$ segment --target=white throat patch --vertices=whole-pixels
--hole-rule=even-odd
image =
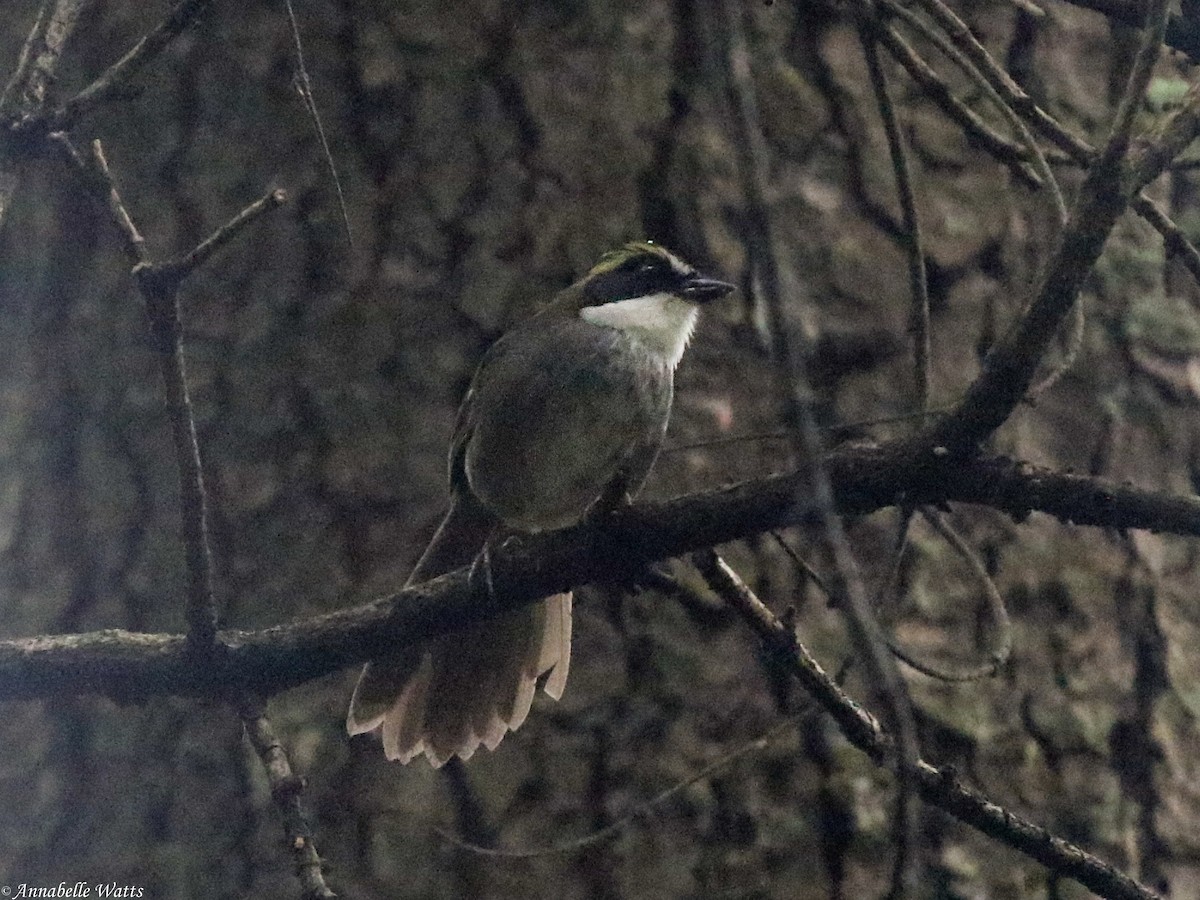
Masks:
[[[651,350],[664,356],[670,368],[674,369],[681,359],[695,328],[699,311],[694,304],[666,292],[662,292],[594,306],[584,307],[580,313],[581,318],[591,323],[624,331],[634,337]]]

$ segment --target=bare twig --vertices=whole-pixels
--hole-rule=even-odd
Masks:
[[[117,96],[138,73],[157,56],[184,30],[204,12],[213,0],[180,0],[168,16],[157,26],[143,37],[125,55],[79,92],[64,103],[46,118],[44,126],[51,130],[66,130],[81,118]]]
[[[1046,189],[1050,200],[1053,226],[1060,226],[1067,219],[1066,206],[1060,188],[1044,152],[1019,114],[1019,105],[1013,101],[1024,95],[1003,72],[1006,82],[999,82],[991,74],[989,69],[981,67],[981,61],[992,62],[989,54],[979,45],[982,55],[968,53],[938,30],[931,27],[911,10],[891,0],[874,0],[876,8],[902,21],[932,43],[982,90],[1021,138],[1031,156],[1031,163]],[[1000,89],[1010,84],[1013,88],[1006,92]],[[1030,105],[1033,101],[1025,97]]]
[[[1107,182],[1115,181],[1123,161],[1129,149],[1135,119],[1149,85],[1161,48],[1169,11],[1169,0],[1150,0],[1147,9],[1144,32],[1117,109],[1107,142],[1094,163],[1094,169],[1099,173],[1098,177]]]
[[[153,266],[140,266],[134,270],[141,284],[166,390],[166,405],[171,424],[180,478],[182,531],[189,582],[186,616],[189,640],[194,649],[204,650],[214,645],[218,617],[214,593],[212,555],[209,541],[207,499],[199,446],[187,377],[177,283],[153,278]]]
[[[914,511],[911,507],[901,508],[901,521],[893,543],[889,564],[883,580],[876,591],[872,607],[877,611],[884,611],[886,605],[893,599],[899,579],[902,564],[909,545],[909,539]]]
[[[92,165],[107,188],[105,199],[118,226],[126,235],[128,251],[137,261],[133,269],[144,298],[166,392],[166,407],[171,423],[180,481],[180,498],[182,533],[189,584],[186,611],[189,641],[194,650],[208,650],[214,645],[217,621],[207,520],[207,502],[198,441],[187,382],[178,296],[179,280],[154,277],[155,267],[147,261],[145,244],[121,199],[98,139],[92,146]]]
[[[771,346],[786,424],[795,432],[795,451],[807,479],[803,495],[812,498],[821,534],[834,564],[829,579],[855,645],[896,730],[898,752],[909,762],[917,756],[916,729],[906,688],[873,617],[862,581],[835,509],[829,478],[822,461],[822,449],[806,373],[807,359],[803,335],[794,335],[785,313],[780,272],[775,254],[772,219],[766,198],[769,190],[767,149],[760,124],[741,6],[732,0],[719,0],[714,17],[728,93],[738,166],[746,207],[746,235],[765,303],[772,341]],[[898,893],[913,893],[919,880],[919,855],[915,852],[917,823],[906,766],[901,766],[896,801],[896,869],[894,882]]]
[[[1200,252],[1182,230],[1156,202],[1143,193],[1133,199],[1132,206],[1144,219],[1162,235],[1167,255],[1178,259],[1188,270],[1196,280],[1200,283]]]
[[[1003,98],[1002,104],[1030,123],[1061,149],[1069,153],[1078,149],[1079,141],[1048,114],[1028,95],[982,45],[965,22],[941,0],[920,0],[920,5],[943,30],[951,43],[983,78],[995,93]],[[928,38],[941,37],[941,31],[925,28],[922,33]],[[889,2],[887,6],[888,11],[897,15],[900,8]],[[921,21],[915,17],[900,15],[911,24]]]
[[[55,0],[52,7],[49,2],[44,5],[23,47],[16,70],[5,87],[0,106],[0,119],[9,124],[40,113],[47,100],[49,88],[53,82],[61,55],[78,19],[91,0]],[[0,132],[0,226],[2,226],[18,185],[18,170],[26,147],[17,134]]]
[[[1127,160],[1129,115],[1126,111],[1138,101],[1130,98],[1145,87],[1151,49],[1138,54],[1139,63],[1132,74],[1107,147],[1090,170],[1079,192],[1070,225],[1047,269],[1047,275],[1024,315],[986,357],[982,374],[972,383],[955,413],[933,425],[923,438],[927,446],[940,446],[957,453],[970,449],[1001,425],[1027,392],[1037,368],[1055,334],[1077,300],[1079,289],[1092,267],[1116,221],[1136,193],[1163,170],[1200,130],[1200,90],[1191,89],[1178,110],[1166,119],[1155,136],[1139,143]],[[1156,0],[1152,9],[1153,27],[1147,28],[1142,48],[1159,46],[1165,14],[1166,0]],[[923,0],[937,9],[941,0]]]
[[[1012,626],[1003,598],[979,556],[941,514],[929,508],[921,509],[922,515],[942,538],[946,540],[967,563],[983,591],[985,609],[989,620],[985,626],[985,633],[989,642],[987,662],[966,671],[950,672],[919,660],[893,640],[889,638],[889,647],[896,656],[913,669],[927,676],[944,682],[961,683],[981,680],[996,675],[1010,658],[1012,646]]]
[[[8,113],[12,96],[26,80],[32,62],[35,47],[42,38],[46,18],[50,11],[50,3],[46,2],[40,8],[34,24],[25,41],[19,54],[17,64],[0,95],[0,112]]]
[[[260,699],[243,701],[239,710],[247,739],[260,759],[267,776],[272,798],[282,817],[288,847],[294,858],[297,876],[301,883],[304,900],[328,900],[337,896],[325,882],[321,860],[315,847],[312,829],[304,810],[301,799],[305,786],[304,780],[293,772],[286,751],[277,737],[270,722],[266,716],[265,705]]]
[[[950,118],[962,127],[968,138],[1000,162],[1006,165],[1019,177],[1035,186],[1042,180],[1026,167],[1033,154],[1029,148],[1021,146],[998,134],[972,110],[954,97],[945,81],[886,23],[878,22],[874,25],[877,38],[920,86],[924,95],[939,106]],[[1048,163],[1090,165],[1096,151],[1085,139],[1071,132],[1033,102],[980,45],[972,49],[983,67],[981,72],[1003,103],[1016,110],[1024,110],[1032,124],[1065,152],[1045,154]],[[1200,253],[1165,212],[1143,193],[1137,195],[1132,202],[1134,210],[1163,235],[1168,253],[1180,259],[1196,279],[1200,282]],[[1140,24],[1140,9],[1129,24]],[[925,34],[936,41],[936,32]],[[1119,21],[1128,21],[1122,16],[1117,16]],[[920,20],[908,19],[910,25]]]
[[[189,639],[194,649],[207,650],[214,645],[218,617],[213,582],[213,564],[208,531],[208,503],[198,438],[187,376],[186,360],[182,340],[182,325],[178,292],[182,280],[264,213],[279,206],[286,199],[283,190],[273,190],[245,209],[188,253],[162,264],[140,262],[133,270],[146,301],[151,330],[154,335],[166,391],[166,405],[171,424],[180,478],[182,531],[189,578],[187,613]]]
[[[56,0],[47,16],[47,6],[43,8],[20,56],[18,68],[5,90],[5,101],[16,103],[18,116],[36,116],[47,102],[50,88],[54,81],[61,56],[79,18],[92,0]]]
[[[939,769],[920,759],[905,763],[901,757],[900,764],[912,767],[909,773],[919,797],[980,831],[1042,863],[1058,876],[1073,879],[1102,897],[1124,900],[1159,900],[1158,895],[1111,865],[994,803],[961,783],[951,768]],[[773,614],[727,565],[713,554],[706,572],[711,587],[730,604],[810,695],[832,717],[845,737],[879,766],[895,759],[894,740],[871,714],[856,703],[835,683],[796,637],[795,631]]]
[[[99,141],[93,143],[90,154],[85,157],[74,145],[65,133],[57,132],[49,134],[50,140],[61,147],[70,161],[85,180],[93,194],[108,210],[112,221],[122,238],[123,249],[132,267],[145,263],[148,257],[144,239],[135,225],[118,192]]]
[[[286,195],[277,189],[257,200],[189,252],[160,265],[150,261],[145,241],[121,197],[99,140],[92,142],[90,156],[84,158],[64,133],[52,133],[49,137],[62,147],[92,193],[106,207],[123,240],[124,247],[144,300],[166,390],[166,407],[171,423],[180,481],[180,510],[188,579],[186,614],[188,629],[183,646],[185,654],[201,666],[210,667],[220,658],[213,652],[228,645],[218,640],[212,556],[208,538],[207,500],[194,417],[188,388],[179,303],[181,281],[265,212],[282,204]],[[321,865],[300,800],[304,782],[292,773],[289,761],[265,714],[265,701],[238,688],[222,695],[236,698],[247,736],[264,765],[274,801],[281,813],[305,900],[327,900],[336,896],[325,883]]]
[[[764,734],[723,754],[687,778],[674,784],[609,824],[579,838],[550,846],[534,848],[485,847],[468,841],[440,828],[435,830],[442,838],[458,847],[483,856],[516,859],[525,859],[576,852],[613,838],[635,823],[646,820],[656,808],[689,787],[727,769],[742,758],[765,749],[784,732],[794,727],[795,722],[789,719],[777,725]]]
[[[56,133],[52,137],[66,149],[69,159],[80,169],[93,193],[105,204],[124,239],[125,249],[133,264],[133,272],[144,299],[166,392],[165,405],[170,419],[180,481],[181,526],[188,576],[186,616],[190,646],[195,650],[208,652],[216,645],[217,613],[213,582],[213,564],[208,532],[207,495],[187,375],[178,292],[182,280],[266,211],[281,205],[286,195],[277,189],[257,200],[188,253],[162,264],[151,263],[143,238],[121,198],[99,141],[93,141],[90,160],[83,158],[64,134]]]
[[[780,532],[773,529],[770,533],[772,537],[804,575],[814,583],[827,599],[832,598],[832,594],[826,582],[816,570],[785,540]]]
[[[911,297],[910,330],[914,345],[914,382],[916,386],[919,410],[928,410],[930,397],[930,312],[925,260],[921,230],[907,151],[885,73],[881,64],[874,31],[864,24],[859,29],[860,40],[888,144],[904,226],[904,240],[908,265]]]
[[[330,176],[333,182],[347,240],[348,246],[353,247],[353,240],[342,186],[313,92],[303,53],[303,47],[297,19],[293,7],[292,0],[284,0],[295,54],[295,85],[309,115],[320,143]]]
[[[196,269],[205,263],[216,253],[239,235],[244,229],[266,213],[282,205],[287,199],[286,192],[281,189],[272,189],[262,197],[249,205],[190,251],[165,262],[156,264],[150,267],[153,272],[152,278],[181,282]]]
[[[1006,166],[1025,183],[1032,187],[1039,187],[1043,180],[1030,168],[1030,162],[1035,156],[1035,150],[1015,142],[1000,134],[973,110],[955,97],[948,84],[896,31],[890,24],[879,22],[875,26],[876,39],[883,44],[920,87],[923,95],[936,104],[955,122],[961,127],[970,141]],[[1048,163],[1061,163],[1072,158],[1061,154],[1052,156],[1047,154]]]
[[[1056,385],[1073,366],[1083,348],[1086,331],[1086,316],[1082,302],[1077,302],[1072,306],[1070,329],[1066,338],[1066,346],[1062,356],[1040,380],[1029,388],[1023,400],[1030,405],[1035,404],[1042,395]]]
[[[884,634],[889,651],[915,671],[941,681],[956,683],[975,681],[995,675],[1011,655],[1012,629],[1007,610],[997,588],[977,554],[945,520],[942,516],[929,508],[921,509],[922,514],[938,532],[968,563],[983,589],[989,620],[986,633],[992,642],[988,650],[989,662],[964,672],[948,672],[918,659],[898,643],[892,635]],[[892,597],[903,557],[907,547],[912,514],[906,510],[892,550],[891,563],[876,595],[875,608],[879,609]],[[778,532],[770,533],[789,556],[828,598],[833,599],[828,587],[818,573],[787,544]]]
[[[968,26],[940,0],[927,0],[925,6],[950,35],[952,39],[1007,105],[1031,122],[1035,128],[1079,163],[1090,166],[1097,152],[1086,140],[1067,129],[1033,101],[972,34]],[[1182,233],[1161,209],[1152,209],[1153,201],[1140,193],[1133,202],[1134,209],[1164,236],[1170,253],[1177,254],[1200,281],[1200,261],[1187,252],[1190,244],[1181,244]],[[1152,34],[1162,34],[1164,25],[1161,20],[1142,43],[1124,97],[1131,96],[1128,88],[1141,84],[1142,96],[1161,42],[1154,42]],[[1101,11],[1128,25],[1143,25],[1148,12],[1142,5],[1127,3],[1123,0],[1099,0],[1084,2],[1069,0]],[[1138,103],[1126,103],[1120,130],[1127,138]],[[980,144],[1003,161],[1009,159],[1007,149],[984,137]],[[935,90],[930,93],[931,99],[941,100],[943,91]],[[936,33],[925,32],[932,39]],[[910,16],[906,21],[915,22]]]
[[[1122,180],[1122,185],[1129,193],[1134,193],[1147,185],[1167,168],[1175,158],[1190,146],[1200,132],[1200,82],[1192,84],[1176,108],[1146,133],[1135,138],[1128,159],[1128,166]]]
[[[1031,0],[1008,0],[1015,8],[1023,12],[1036,19],[1044,19],[1046,15],[1046,11]]]

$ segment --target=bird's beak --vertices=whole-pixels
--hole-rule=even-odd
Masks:
[[[678,293],[683,298],[696,303],[704,303],[724,296],[735,289],[734,285],[723,281],[698,274],[693,274],[686,279]]]

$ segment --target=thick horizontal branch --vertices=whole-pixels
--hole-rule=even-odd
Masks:
[[[233,698],[248,690],[268,695],[374,657],[387,651],[488,618],[534,598],[589,582],[634,580],[647,563],[774,529],[811,522],[814,511],[802,498],[800,475],[759,478],[722,489],[624,509],[604,522],[510,541],[492,555],[497,600],[489,602],[473,595],[462,570],[392,595],[333,613],[257,631],[222,631],[211,654],[191,654],[183,635],[143,634],[116,630],[0,641],[0,699],[90,692],[130,701],[160,694]],[[839,513],[864,514],[893,505],[921,505],[960,502],[985,505],[1021,518],[1038,511],[1075,524],[1200,535],[1200,500],[1139,490],[1104,480],[1055,472],[1002,458],[955,459],[938,453],[914,458],[903,445],[845,447],[830,454],[828,464]]]

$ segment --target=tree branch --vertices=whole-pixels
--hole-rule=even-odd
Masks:
[[[56,0],[51,8],[49,3],[43,6],[22,50],[17,67],[0,97],[0,225],[2,225],[18,184],[18,170],[24,151],[24,142],[10,124],[39,114],[46,102],[63,51],[81,14],[91,0]]]
[[[812,523],[816,515],[811,505],[798,499],[799,474],[772,476],[660,503],[641,504],[615,513],[603,523],[523,538],[497,550],[492,561],[499,601],[487,605],[471,593],[463,570],[371,602],[324,615],[257,631],[221,631],[209,657],[189,653],[183,635],[133,633],[116,630],[0,641],[0,700],[91,692],[131,701],[159,695],[239,697],[247,690],[269,695],[375,657],[388,650],[458,629],[539,597],[590,581],[636,579],[647,562],[697,550],[776,528]],[[895,447],[850,447],[831,453],[826,460],[839,513],[864,514],[887,506],[963,502],[987,505],[1021,518],[1036,510],[1076,524],[1115,528],[1145,528],[1166,533],[1200,535],[1200,499],[1144,491],[1100,479],[1058,473],[1003,458],[963,460],[933,455],[917,461]]]
[[[1116,868],[1037,825],[996,804],[961,783],[952,769],[935,767],[922,759],[906,764],[917,794],[926,802],[941,809],[992,838],[1040,862],[1056,874],[1073,879],[1103,897],[1124,900],[1157,900],[1158,895]],[[850,698],[797,639],[795,631],[774,615],[723,561],[713,553],[704,570],[709,584],[743,619],[807,692],[830,714],[845,737],[878,765],[896,759],[894,739],[867,710]]]
[[[181,0],[161,23],[139,40],[136,45],[92,82],[46,118],[43,124],[48,131],[68,129],[79,119],[111,99],[176,37],[205,10],[212,0]]]
[[[721,0],[714,4],[715,35],[725,82],[736,162],[745,203],[745,239],[757,289],[765,305],[772,358],[785,426],[793,432],[793,448],[800,467],[794,495],[813,505],[818,534],[833,563],[829,576],[836,605],[845,619],[853,645],[862,658],[874,690],[883,703],[896,736],[897,752],[908,761],[918,756],[916,724],[908,691],[872,612],[863,580],[836,509],[836,500],[826,466],[809,375],[813,342],[804,329],[793,324],[804,309],[793,299],[791,315],[776,243],[774,213],[771,204],[771,165],[760,117],[742,5],[734,0]],[[917,840],[918,824],[906,767],[901,767],[896,796],[893,833],[895,856],[890,900],[914,895],[921,880],[922,861]],[[924,266],[915,211],[910,206],[905,208],[909,242],[918,254],[922,283]],[[927,371],[919,364],[928,358],[917,350],[922,413],[927,410]],[[877,59],[873,42],[864,36],[869,59]],[[908,179],[898,172],[902,195]]]
[[[273,800],[279,810],[284,826],[288,847],[294,858],[304,900],[333,900],[337,896],[325,883],[322,862],[314,844],[313,831],[303,808],[301,797],[305,787],[304,779],[294,774],[286,751],[266,715],[265,704],[258,698],[244,701],[239,708],[247,739],[260,759],[267,776]]]
[[[181,530],[189,580],[186,610],[191,646],[196,650],[208,650],[214,643],[218,618],[213,586],[213,566],[208,534],[207,498],[196,426],[187,381],[186,361],[183,346],[179,291],[182,281],[259,217],[282,204],[287,197],[282,190],[273,190],[248,206],[192,250],[160,264],[150,261],[145,241],[122,200],[99,141],[93,141],[90,158],[83,157],[64,133],[54,132],[49,138],[61,144],[96,199],[104,203],[120,233],[146,308],[151,333],[164,382],[166,410],[170,419],[180,483]]]
[[[1160,44],[1165,2],[1156,0],[1156,20],[1149,29],[1120,107],[1110,140],[1090,169],[1079,191],[1071,222],[1047,268],[1048,273],[1028,310],[985,359],[983,371],[970,387],[954,413],[928,430],[923,439],[931,446],[941,446],[955,453],[967,452],[1003,424],[1028,391],[1038,365],[1074,303],[1119,216],[1126,210],[1132,198],[1167,166],[1200,131],[1200,87],[1192,86],[1179,109],[1150,134],[1130,141],[1128,135],[1134,106],[1139,100],[1149,74],[1149,47]]]
[[[859,34],[869,75],[888,145],[904,227],[903,240],[908,265],[911,299],[911,309],[908,328],[912,337],[914,350],[913,369],[919,410],[925,412],[929,410],[931,371],[930,307],[923,239],[912,172],[902,128],[893,101],[887,76],[880,59],[875,30],[865,23],[860,25]]]

